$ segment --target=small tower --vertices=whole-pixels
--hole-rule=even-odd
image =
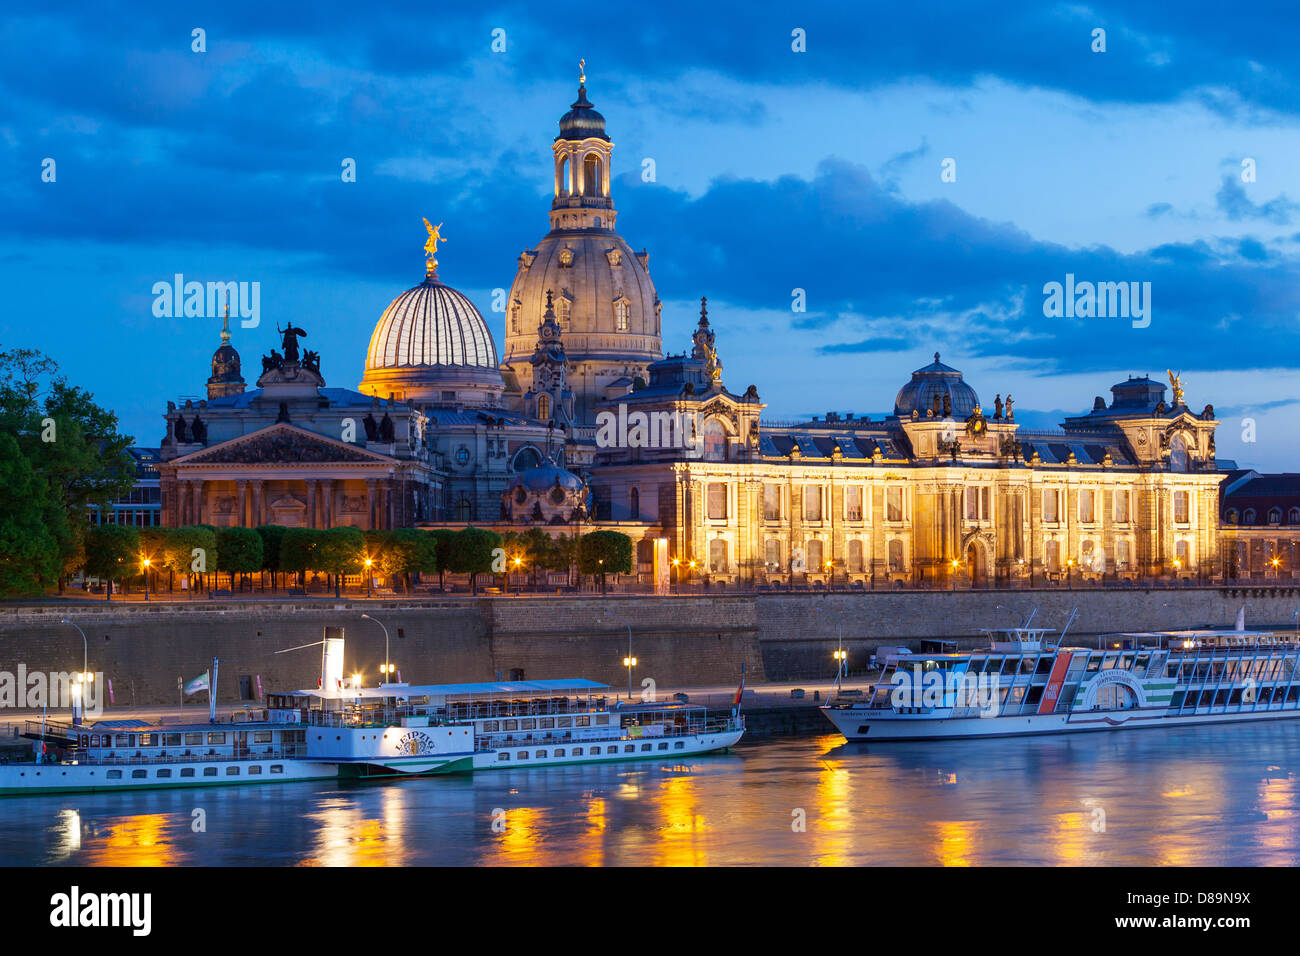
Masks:
[[[720,384],[722,367],[715,346],[716,335],[711,329],[707,312],[707,297],[701,297],[700,317],[697,328],[692,338],[693,343],[692,358],[705,363],[710,382]]]
[[[567,380],[568,364],[562,339],[562,333],[554,312],[552,291],[548,290],[544,317],[538,328],[538,338],[530,363],[533,369],[531,388],[525,397],[527,410],[537,418],[570,428],[573,422],[573,393],[569,390]]]
[[[212,373],[207,382],[207,396],[209,400],[241,393],[245,391],[246,384],[241,374],[241,361],[238,353],[230,343],[231,337],[229,329],[229,293],[227,293],[223,326],[221,333],[221,344],[213,354],[211,366]]]
[[[577,99],[559,122],[560,132],[553,142],[555,177],[555,198],[553,202],[552,227],[602,228],[613,229],[615,218],[614,205],[610,193],[610,167],[613,144],[605,131],[605,119],[586,98],[585,61],[580,61],[580,82]]]

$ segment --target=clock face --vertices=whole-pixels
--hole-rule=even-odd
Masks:
[[[455,454],[456,463],[462,466],[466,465],[469,462],[470,456],[469,448],[463,447],[458,448]]]

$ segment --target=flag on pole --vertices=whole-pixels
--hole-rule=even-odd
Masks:
[[[187,696],[204,690],[208,690],[210,686],[210,672],[206,671],[204,673],[184,684],[183,691]]]
[[[742,673],[741,679],[733,704],[733,711],[738,711],[742,699],[744,687],[744,677]]]
[[[263,697],[262,683],[260,673],[256,677],[257,699],[260,701]]]

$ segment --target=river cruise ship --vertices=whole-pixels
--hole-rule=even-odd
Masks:
[[[1112,634],[1101,637],[1097,648],[1059,646],[1048,628],[985,629],[990,639],[988,649],[944,654],[908,653],[889,657],[876,684],[860,699],[832,696],[821,710],[849,741],[890,741],[1067,733],[1279,719],[1300,716],[1300,643],[1295,636],[1262,631],[1193,630]]]
[[[34,741],[34,759],[0,764],[0,795],[280,782],[415,775],[628,760],[677,758],[728,749],[742,737],[745,722],[737,707],[720,715],[683,701],[652,703],[617,700],[606,685],[583,679],[564,679],[433,685],[385,684],[368,688],[342,680],[342,638],[329,638],[319,688],[267,694],[265,710],[232,714],[218,721],[213,710],[208,723],[101,721],[87,727],[44,719],[28,721],[26,736]]]

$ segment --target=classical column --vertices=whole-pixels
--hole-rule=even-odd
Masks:
[[[237,497],[236,512],[237,518],[235,522],[237,526],[249,526],[246,509],[247,489],[247,480],[236,480]]]
[[[367,520],[368,528],[373,530],[376,527],[375,522],[375,508],[376,486],[375,479],[368,478],[365,480],[366,486],[367,508]]]
[[[203,524],[203,481],[200,479],[192,482],[191,484],[193,495],[193,524]]]
[[[324,527],[329,528],[334,526],[335,490],[336,481],[332,479],[327,479],[322,481],[322,490],[324,497]]]
[[[260,479],[254,481],[252,485],[252,522],[254,526],[259,526],[267,523],[264,512],[264,482]]]
[[[307,508],[306,513],[305,526],[309,528],[317,528],[316,500],[317,480],[309,479],[305,481],[306,489]]]

